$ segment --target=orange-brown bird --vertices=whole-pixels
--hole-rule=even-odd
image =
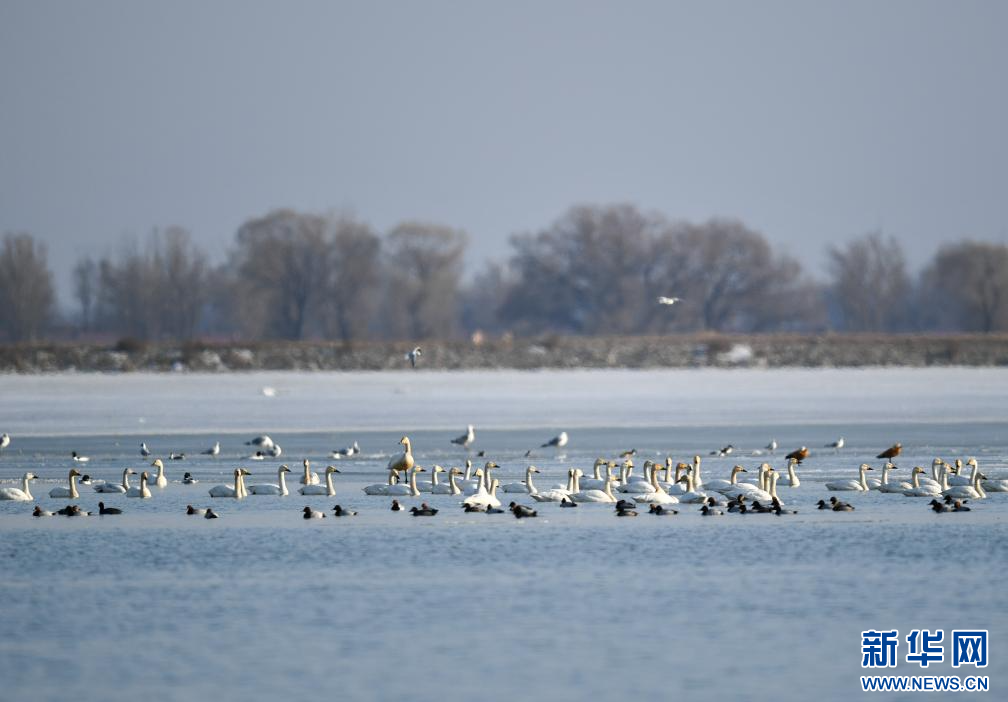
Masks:
[[[890,461],[901,453],[901,443],[898,442],[889,448],[878,454],[877,458],[881,459],[885,459]]]
[[[809,456],[809,451],[807,447],[803,446],[791,452],[784,457],[789,460],[794,458],[799,465],[803,460]]]

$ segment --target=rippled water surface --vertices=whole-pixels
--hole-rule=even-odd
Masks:
[[[27,469],[41,476],[31,485],[38,505],[54,510],[68,502],[47,497],[50,488],[65,483],[71,449],[92,457],[83,472],[117,482],[124,467],[144,468],[137,449],[143,439],[158,456],[185,451],[186,461],[166,461],[170,484],[147,501],[97,493],[83,485],[78,503],[93,510],[100,499],[127,512],[118,517],[32,519],[31,503],[0,501],[0,674],[3,699],[301,699],[313,697],[440,699],[621,699],[645,695],[764,699],[854,698],[860,696],[860,631],[870,628],[989,628],[991,691],[1008,684],[1008,616],[1003,589],[1008,559],[1008,493],[992,493],[969,513],[934,515],[923,500],[878,493],[842,495],[857,506],[853,514],[815,511],[827,480],[856,477],[856,467],[898,439],[906,447],[894,477],[906,480],[913,465],[975,455],[990,478],[1008,478],[1008,373],[908,372],[823,375],[821,402],[800,399],[803,417],[787,407],[787,395],[819,376],[748,370],[732,374],[439,374],[450,405],[443,416],[424,407],[433,374],[398,377],[399,402],[388,409],[394,421],[382,422],[363,373],[351,376],[340,399],[328,407],[316,388],[338,382],[332,377],[272,374],[180,379],[171,393],[154,377],[0,378],[0,427],[17,426],[12,445],[0,457],[0,485],[9,486]],[[536,520],[461,512],[457,497],[424,495],[441,513],[428,520],[388,511],[389,498],[365,496],[361,487],[385,480],[383,469],[401,434],[410,434],[420,464],[459,465],[467,454],[447,442],[464,416],[478,417],[476,446],[498,461],[502,481],[520,480],[529,461],[540,467],[539,487],[560,483],[571,465],[590,471],[593,458],[636,447],[638,459],[704,455],[704,477],[724,477],[737,461],[751,470],[766,459],[782,470],[781,456],[752,455],[774,437],[786,448],[806,444],[815,451],[800,472],[802,487],[778,489],[797,515],[703,518],[688,504],[677,517],[617,519],[604,504],[566,510],[544,503]],[[274,482],[280,461],[290,462],[292,493],[303,457],[323,471],[330,451],[357,439],[363,456],[339,462],[335,498],[250,496],[247,500],[210,499],[206,489],[229,481],[234,465],[247,465],[254,474],[247,482]],[[285,449],[279,460],[247,463],[249,433],[227,429],[255,426],[269,432]],[[361,512],[353,519],[301,520],[301,507],[330,508],[337,503]],[[564,427],[572,437],[564,453],[533,448]],[[189,503],[220,512],[215,522],[184,515]],[[842,434],[848,445],[839,455],[819,447]],[[738,448],[729,458],[710,457],[709,450],[731,443]],[[687,402],[663,389],[685,378]],[[223,448],[217,459],[197,455],[217,439]],[[920,675],[923,669],[903,662],[893,673]],[[494,397],[503,397],[499,425],[494,425]],[[955,674],[947,660],[927,673]],[[193,472],[199,484],[181,485],[182,471]],[[261,386],[277,387],[277,398],[263,398]],[[858,397],[873,398],[859,419]],[[874,397],[884,378],[887,398]],[[829,393],[843,397],[832,412]],[[326,417],[333,430],[316,431]],[[602,378],[593,391],[585,378]]]

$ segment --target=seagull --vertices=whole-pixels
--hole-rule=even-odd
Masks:
[[[7,433],[3,433],[0,437],[0,450],[6,448],[10,445],[11,441],[11,437]]]
[[[345,447],[337,450],[333,450],[331,454],[332,458],[337,458],[353,456],[359,454],[361,451],[357,441],[354,441],[351,446]]]
[[[212,447],[205,450],[201,452],[202,455],[206,455],[215,456],[219,455],[220,451],[220,444],[218,440]]]
[[[541,448],[550,447],[562,448],[568,444],[568,434],[563,430],[561,433],[540,446]]]
[[[681,301],[681,298],[677,297],[658,296],[657,301],[659,304],[664,305],[671,306]]]
[[[765,447],[771,454],[775,452],[778,447],[778,443],[775,439],[771,439],[767,446]]]
[[[418,346],[411,351],[405,355],[405,358],[410,361],[411,367],[415,369],[417,360],[422,354],[422,349]]]
[[[475,438],[474,425],[468,424],[466,433],[455,438],[451,439],[451,443],[463,446],[465,448],[467,448],[474,442]]]
[[[785,457],[786,460],[795,459],[798,464],[801,464],[802,461],[809,456],[809,451],[807,447],[803,446],[789,453]]]
[[[140,453],[142,457],[147,457],[151,455],[151,452],[147,446],[145,442],[142,442],[140,446]]]
[[[824,446],[824,448],[833,448],[837,452],[845,446],[845,439],[841,436],[839,439]]]
[[[274,444],[273,440],[267,435],[260,435],[245,443],[245,445],[253,446],[257,446],[264,449],[272,447]]]

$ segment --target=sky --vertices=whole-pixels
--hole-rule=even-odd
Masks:
[[[942,242],[968,238],[1008,242],[1008,40],[1008,3],[993,1],[735,1],[671,2],[563,0],[344,2],[233,0],[117,1],[0,0],[0,232],[28,231],[46,242],[64,304],[69,303],[69,272],[79,256],[109,254],[122,242],[174,224],[189,229],[214,260],[223,259],[241,222],[279,207],[354,214],[384,231],[409,218],[463,227],[471,237],[468,263],[473,271],[487,258],[507,256],[509,235],[544,228],[575,204],[628,202],[675,219],[740,218],[817,273],[824,272],[826,247],[877,229],[900,239],[913,266],[922,265]]]

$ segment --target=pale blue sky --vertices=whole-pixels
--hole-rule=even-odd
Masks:
[[[407,217],[434,220],[465,228],[472,235],[471,263],[506,254],[508,234],[545,226],[574,203],[628,201],[678,218],[739,217],[820,271],[825,246],[878,227],[902,239],[919,265],[940,242],[964,237],[1008,241],[1008,90],[1008,2],[560,2],[265,2],[244,0],[69,2],[0,0],[0,231],[25,230],[44,238],[64,292],[69,269],[80,253],[105,253],[124,237],[172,224],[188,227],[216,259],[222,257],[242,220],[282,205],[314,211],[348,210],[384,229]]]

